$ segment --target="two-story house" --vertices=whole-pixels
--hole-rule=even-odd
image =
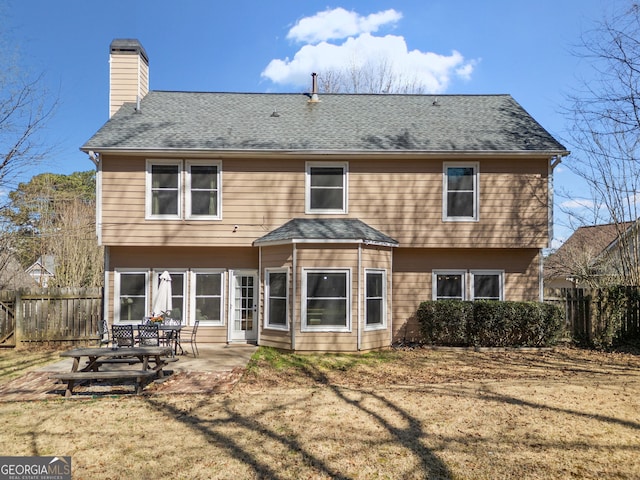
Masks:
[[[105,248],[105,315],[110,323],[137,322],[150,311],[159,276],[165,269],[172,277],[173,311],[187,326],[200,319],[199,342],[250,342],[298,351],[357,351],[388,347],[396,340],[416,338],[415,312],[421,300],[450,299],[540,300],[542,288],[542,249],[548,246],[552,212],[550,189],[553,166],[568,152],[509,95],[403,95],[318,94],[313,80],[310,94],[223,93],[148,91],[148,55],[137,40],[114,40],[110,53],[110,120],[81,148],[97,163],[97,224],[99,241]]]

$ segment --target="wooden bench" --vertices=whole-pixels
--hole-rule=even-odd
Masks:
[[[78,381],[96,380],[121,379],[136,379],[136,394],[141,394],[143,387],[143,381],[158,374],[153,370],[122,370],[118,371],[112,370],[108,371],[83,371],[54,373],[48,378],[61,380],[67,382],[67,386],[65,392],[65,397],[71,397],[73,388]]]

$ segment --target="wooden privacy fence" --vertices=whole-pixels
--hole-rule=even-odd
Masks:
[[[73,288],[55,289],[51,288],[14,291],[0,291],[0,346],[15,346],[30,342],[48,343],[57,342],[82,342],[95,341],[102,316],[102,290],[98,288]]]
[[[606,289],[546,289],[545,294],[545,301],[560,305],[564,308],[567,332],[578,342],[592,346],[606,346],[616,343],[635,341],[640,340],[640,287],[615,287]]]

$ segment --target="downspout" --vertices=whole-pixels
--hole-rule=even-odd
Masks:
[[[553,172],[556,167],[562,162],[562,155],[557,155],[550,158],[548,169],[548,243],[547,247],[551,249],[554,233],[553,223],[554,217],[554,183]],[[539,249],[539,301],[544,302],[544,261],[542,249]]]
[[[390,341],[389,346],[393,345],[393,253],[394,251],[392,247],[390,250],[391,259],[390,260],[390,271],[388,277],[388,283],[390,291],[386,294],[387,302],[387,312],[389,313],[388,324]]]
[[[361,293],[362,255],[362,243],[358,243],[358,258],[357,267],[358,271],[357,276],[357,316],[356,320],[357,324],[357,351],[361,351],[362,347],[361,314],[362,309],[361,308],[362,297]]]
[[[296,337],[295,333],[296,323],[296,315],[297,311],[296,307],[297,301],[297,245],[293,242],[292,275],[292,298],[290,303],[291,305],[291,347],[292,351],[296,351]]]
[[[259,316],[263,316],[264,308],[260,308],[260,299],[267,300],[259,293],[264,292],[264,289],[261,281],[262,277],[262,245],[259,248],[259,258],[258,281],[258,299],[257,312],[258,319],[256,345],[259,346],[261,333],[264,323],[264,319]]]

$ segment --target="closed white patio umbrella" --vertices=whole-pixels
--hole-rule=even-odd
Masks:
[[[168,271],[164,271],[161,275],[159,279],[158,289],[154,298],[153,305],[152,307],[154,315],[165,313],[170,314],[172,307],[172,289],[171,284],[172,280]]]

